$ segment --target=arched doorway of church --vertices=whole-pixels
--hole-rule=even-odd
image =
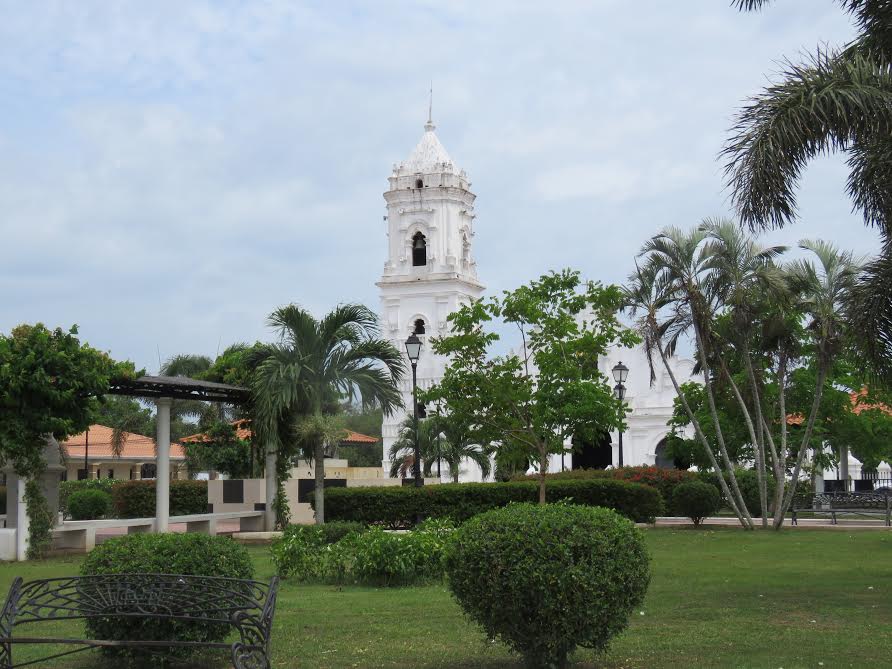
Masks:
[[[573,443],[574,448],[571,459],[571,469],[603,469],[612,464],[612,443],[609,433],[604,432],[598,441],[590,441],[574,438]]]
[[[655,450],[655,466],[662,469],[673,469],[686,470],[690,466],[677,459],[673,458],[666,454],[667,439],[663,438],[658,444]]]

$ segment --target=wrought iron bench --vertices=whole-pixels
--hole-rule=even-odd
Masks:
[[[837,524],[837,516],[847,514],[869,516],[879,516],[883,518],[886,526],[892,526],[892,495],[887,492],[828,492],[806,497],[803,501],[799,501],[792,507],[791,524],[798,525],[798,512],[804,512],[831,516],[831,524]],[[810,499],[810,504],[805,501]]]
[[[0,615],[0,669],[10,669],[96,648],[135,649],[154,655],[169,656],[165,651],[172,648],[189,649],[228,649],[235,669],[270,669],[269,644],[279,579],[275,576],[269,583],[228,578],[161,574],[121,574],[58,578],[25,582],[18,576],[13,582]],[[202,622],[227,626],[238,632],[238,638],[231,643],[223,642],[187,641],[175,639],[95,639],[26,637],[14,635],[22,625],[71,619],[98,620],[134,619]],[[81,647],[14,665],[12,648],[14,644],[53,644],[76,645]]]

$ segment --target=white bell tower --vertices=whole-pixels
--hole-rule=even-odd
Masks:
[[[441,379],[447,360],[432,353],[429,338],[447,333],[447,316],[461,305],[481,296],[484,287],[478,280],[472,252],[475,195],[471,192],[467,174],[455,165],[435,134],[435,126],[429,117],[421,139],[406,161],[394,166],[384,198],[386,202],[387,256],[382,276],[377,285],[380,289],[382,334],[405,355],[404,341],[414,332],[423,342],[417,373],[419,390],[426,389]],[[406,410],[385,418],[382,426],[384,467],[389,468],[388,450],[398,436],[399,426],[412,411],[412,380],[409,372],[401,387]]]

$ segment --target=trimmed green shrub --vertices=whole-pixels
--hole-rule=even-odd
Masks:
[[[61,482],[59,488],[59,510],[67,517],[69,516],[68,501],[71,495],[78,491],[89,490],[100,490],[111,495],[114,485],[123,483],[123,480],[107,479],[87,479]]]
[[[704,519],[716,514],[721,506],[721,495],[717,487],[709,483],[694,480],[680,485],[676,487],[672,498],[673,507],[678,514],[691,518],[695,526],[699,526]]]
[[[90,520],[102,518],[110,515],[113,508],[111,494],[99,489],[88,489],[76,491],[68,497],[68,509],[72,520]]]
[[[649,561],[642,534],[630,521],[609,510],[565,504],[519,504],[478,515],[457,530],[446,553],[445,566],[452,592],[467,615],[482,626],[489,638],[498,638],[523,656],[528,667],[566,667],[567,657],[578,645],[603,651],[612,637],[626,628],[633,609],[642,603],[650,580]]]
[[[754,470],[739,468],[734,472],[746,506],[753,518],[761,515],[759,495],[757,474]],[[700,481],[714,485],[720,492],[722,506],[730,508],[721,488],[718,476],[715,472],[699,472],[698,477]],[[768,497],[770,505],[773,496],[773,478],[767,474],[768,478]],[[728,474],[724,473],[724,478],[731,486]]]
[[[538,485],[534,482],[476,483],[431,485],[418,488],[411,486],[326,488],[326,517],[335,520],[356,521],[366,524],[379,524],[391,527],[410,527],[419,515],[425,518],[447,518],[459,523],[481,513],[515,502],[535,502],[538,498]],[[549,502],[571,500],[577,504],[611,508],[637,522],[650,522],[663,513],[663,500],[658,490],[645,485],[605,479],[561,480],[549,481],[546,487],[546,497]]]
[[[278,575],[299,580],[342,584],[347,583],[383,586],[410,585],[442,578],[445,549],[455,526],[450,522],[443,520],[425,522],[413,531],[399,534],[385,531],[379,527],[348,533],[335,543],[327,544],[321,526],[306,526],[297,531],[286,532],[282,539],[274,543],[271,549]]]
[[[214,537],[195,533],[171,534],[133,534],[110,539],[95,548],[88,554],[81,567],[81,575],[141,573],[160,573],[252,579],[254,575],[253,564],[247,549],[227,537]],[[223,641],[231,631],[230,626],[202,621],[178,621],[153,618],[127,618],[119,616],[86,619],[87,638],[154,640],[175,639],[189,641],[216,642]],[[119,650],[111,654],[130,654]]]
[[[121,482],[113,488],[112,495],[115,507],[119,518],[138,518],[153,517],[155,513],[155,480],[140,480]],[[172,480],[170,484],[170,515],[175,516],[207,513],[208,504],[207,481],[183,480]]]
[[[325,546],[336,543],[352,532],[359,533],[366,531],[368,526],[358,522],[340,521],[333,521],[318,525],[288,525],[281,538],[273,542],[271,547],[272,559],[278,574],[283,577],[295,575],[304,581],[319,575],[323,568],[320,564],[320,550]]]
[[[648,485],[659,490],[665,500],[670,500],[675,487],[681,483],[697,479],[697,474],[683,470],[661,468],[654,466],[629,466],[604,470],[598,469],[579,469],[545,474],[548,480],[608,479],[620,480]],[[512,480],[537,480],[536,475],[522,475]]]

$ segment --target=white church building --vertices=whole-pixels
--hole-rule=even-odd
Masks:
[[[414,332],[424,344],[417,368],[418,390],[430,388],[441,379],[448,360],[433,353],[428,338],[447,334],[448,315],[459,307],[482,296],[485,288],[478,278],[473,249],[476,195],[472,192],[469,177],[453,161],[437,137],[434,125],[429,117],[420,141],[405,161],[394,166],[384,198],[386,203],[387,255],[380,281],[380,316],[384,336],[403,352],[405,339]],[[674,389],[666,371],[658,368],[656,382],[651,386],[646,358],[642,349],[619,349],[610,351],[600,363],[601,371],[611,378],[611,369],[621,360],[629,369],[626,400],[631,410],[627,418],[628,428],[623,435],[623,464],[673,466],[661,453],[668,430],[666,424],[673,411]],[[597,444],[583,444],[561,456],[553,456],[549,471],[582,467],[599,468],[619,464],[619,436],[615,431]],[[385,418],[382,427],[384,468],[389,469],[388,453],[408,412],[413,408],[411,374],[401,386],[406,410]],[[675,358],[672,363],[679,382],[689,379],[694,362]],[[461,481],[481,480],[479,468],[470,463],[462,467]]]

